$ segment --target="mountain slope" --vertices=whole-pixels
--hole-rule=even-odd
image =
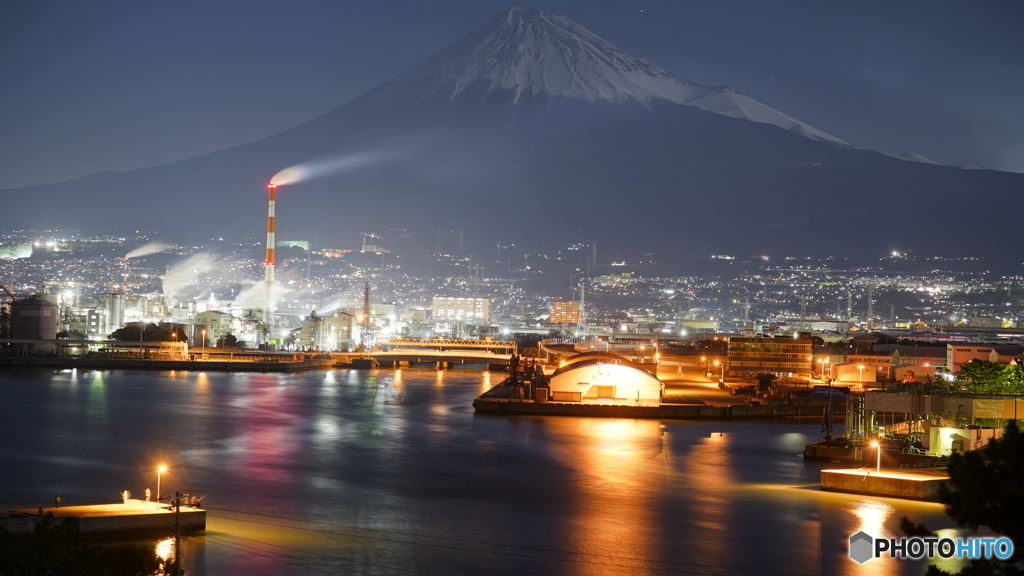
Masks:
[[[1015,246],[1014,231],[984,225],[997,210],[1020,209],[1024,175],[909,162],[845,144],[726,88],[701,88],[609,45],[559,14],[511,9],[400,76],[321,117],[271,137],[242,146],[172,164],[118,174],[104,173],[65,183],[4,191],[0,227],[103,228],[117,226],[257,236],[265,220],[265,183],[282,168],[319,158],[351,159],[345,172],[280,188],[277,213],[279,238],[354,238],[355,232],[402,227],[427,231],[454,224],[515,240],[570,233],[611,246],[683,253],[711,243],[735,251],[911,249],[988,252]],[[943,232],[952,212],[958,214],[956,233]]]
[[[395,78],[374,98],[375,102],[396,98],[403,103],[420,102],[439,97],[455,101],[460,98],[484,98],[493,91],[511,91],[513,103],[526,95],[620,103],[631,99],[645,103],[658,98],[685,105],[690,105],[727,116],[776,125],[810,138],[839,143],[843,141],[736,92],[731,87],[706,87],[688,81],[642,59],[622,51],[587,30],[562,14],[514,7],[443,50],[423,63]]]

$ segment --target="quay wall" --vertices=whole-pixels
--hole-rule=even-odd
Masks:
[[[823,460],[855,464],[875,464],[877,456],[876,448],[854,445],[846,446],[838,445],[808,444],[804,450],[804,458],[808,460]],[[947,462],[945,458],[923,454],[915,454],[883,449],[881,457],[881,464],[886,467],[898,467],[905,464],[940,464]]]
[[[948,477],[940,476],[933,479],[905,478],[887,476],[884,470],[881,475],[875,474],[873,470],[865,470],[864,474],[851,474],[838,471],[822,470],[820,488],[827,491],[862,494],[919,500],[937,501],[940,487],[948,482]]]
[[[473,403],[476,413],[485,414],[518,415],[546,415],[621,418],[684,419],[707,420],[802,418],[821,419],[821,406],[795,405],[738,405],[722,407],[699,405],[675,405],[671,404],[647,405],[584,404],[578,403],[542,402],[502,399],[494,399],[479,397]]]
[[[172,531],[175,525],[175,513],[165,513],[163,514],[148,514],[104,516],[70,517],[65,520],[68,524],[75,526],[80,534],[92,534],[141,533],[145,532],[160,533]],[[180,512],[182,532],[191,532],[205,530],[206,526],[206,510],[186,510]]]
[[[160,360],[105,358],[39,357],[0,357],[0,367],[42,367],[92,369],[153,370],[215,371],[238,372],[284,372],[332,368],[335,363],[331,359],[271,362],[200,360],[195,361],[181,360]]]

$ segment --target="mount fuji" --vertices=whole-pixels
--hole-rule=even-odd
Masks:
[[[990,226],[994,212],[1021,209],[1024,175],[986,170],[969,170],[891,157],[844,141],[726,87],[703,87],[618,49],[559,13],[511,8],[406,72],[326,114],[279,134],[241,146],[161,166],[120,173],[102,173],[67,182],[1,191],[0,227],[189,229],[219,235],[260,232],[265,214],[265,185],[278,170],[311,161],[346,167],[278,190],[278,237],[355,237],[356,230],[402,228],[426,232],[454,224],[479,231],[477,237],[579,239],[646,251],[686,253],[709,244],[736,252],[879,250],[954,250],[989,253],[1014,246],[1014,231]],[[432,252],[433,242],[424,240],[424,253]]]

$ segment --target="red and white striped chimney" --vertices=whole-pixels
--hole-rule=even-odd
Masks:
[[[267,238],[265,268],[265,282],[272,283],[275,281],[275,203],[276,185],[268,184],[269,194],[268,224],[267,233]]]

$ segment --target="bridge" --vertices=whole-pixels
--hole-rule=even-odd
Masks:
[[[377,365],[394,366],[400,363],[432,363],[441,368],[448,367],[454,364],[483,364],[489,367],[505,367],[517,352],[517,343],[513,341],[436,339],[395,338],[378,342],[376,350],[363,356],[376,361]]]

